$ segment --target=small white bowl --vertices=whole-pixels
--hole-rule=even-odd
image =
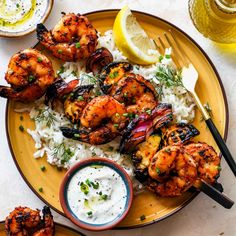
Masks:
[[[33,25],[26,29],[21,31],[15,31],[17,32],[11,31],[7,31],[7,29],[5,30],[0,30],[0,37],[2,37],[13,38],[23,36],[31,33],[36,30],[36,27],[38,23],[44,23],[45,21],[48,17],[51,11],[53,6],[54,0],[47,0],[47,6],[44,12],[42,12],[41,19],[40,17],[39,21],[34,23]]]

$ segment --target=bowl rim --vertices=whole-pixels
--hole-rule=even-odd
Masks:
[[[46,0],[48,1],[48,5],[44,12],[43,13],[42,18],[41,16],[40,22],[37,23],[33,26],[23,31],[17,32],[8,32],[0,30],[0,37],[7,38],[15,38],[28,35],[36,30],[37,24],[45,22],[49,16],[52,10],[54,4],[54,0]]]
[[[74,224],[84,229],[94,231],[101,231],[111,229],[115,227],[117,225],[125,218],[129,211],[131,207],[133,199],[133,185],[130,177],[124,169],[119,165],[115,162],[109,159],[100,157],[90,157],[90,158],[80,161],[71,167],[66,173],[62,181],[60,186],[59,195],[60,203],[65,214]],[[113,222],[100,226],[95,226],[83,223],[82,221],[77,218],[76,219],[68,208],[68,206],[65,195],[66,190],[65,189],[68,183],[76,172],[83,168],[91,165],[96,163],[97,165],[98,163],[102,165],[108,166],[118,173],[118,174],[123,176],[122,177],[123,181],[126,182],[126,188],[130,190],[128,191],[127,192],[127,199],[128,203],[120,217]]]

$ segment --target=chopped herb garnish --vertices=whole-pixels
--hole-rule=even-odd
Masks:
[[[166,59],[170,59],[171,57],[171,55],[167,54],[165,56]]]
[[[38,190],[39,192],[43,192],[43,188],[41,186]]]
[[[140,116],[136,114],[135,113],[135,118],[138,118]]]
[[[58,54],[62,54],[62,50],[60,48],[58,51]]]
[[[83,96],[79,96],[78,99],[78,101],[83,101],[84,100]]]
[[[59,70],[57,72],[58,75],[62,74],[63,72],[64,74],[65,69],[64,65],[63,67],[62,65]]]
[[[23,122],[23,118],[24,119],[22,115],[20,117],[21,122],[22,120]]]
[[[100,196],[100,199],[106,201],[108,197],[108,195],[106,194],[104,194]]]
[[[45,166],[41,166],[40,168],[42,172],[43,170],[43,173],[46,169],[46,167]]]
[[[42,62],[42,58],[40,57],[38,57],[37,60],[38,62]]]
[[[219,166],[218,164],[217,168],[220,172],[222,168],[220,165]]]
[[[40,122],[44,122],[42,123],[46,124],[46,126],[50,128],[52,124],[54,124],[55,121],[57,121],[56,117],[54,116],[52,112],[49,111],[49,109],[38,109],[38,113],[35,119],[35,121]]]
[[[88,179],[85,181],[88,186],[91,187],[91,183],[89,179]]]
[[[92,211],[91,211],[87,212],[88,217],[89,216],[92,216],[93,212],[92,214]]]
[[[80,42],[76,42],[75,45],[78,50],[81,46]]]
[[[81,182],[80,187],[81,190],[86,196],[89,192],[89,186],[88,185],[83,183],[84,182]]]
[[[112,80],[113,79],[117,77],[119,75],[118,71],[115,71],[111,73],[110,72],[109,76]]]
[[[127,98],[125,97],[128,97],[128,95],[129,94],[125,93],[124,92],[123,97]]]
[[[99,183],[97,181],[96,183],[92,182],[91,181],[91,185],[92,185],[94,189],[98,189],[99,187]]]
[[[100,190],[99,195],[102,195],[102,191],[101,192]]]
[[[35,80],[35,76],[34,75],[30,75],[28,79],[30,83],[31,82]]]
[[[142,221],[146,219],[146,217],[147,216],[143,215],[141,216],[140,217],[141,222]]]
[[[159,168],[157,166],[156,168],[156,173],[159,175],[161,172]]]
[[[75,76],[77,76],[77,72],[73,71],[70,73]]]
[[[110,146],[109,148],[108,146],[108,151],[113,151],[114,149],[114,148]]]
[[[114,127],[117,128],[120,126],[117,124],[113,124]]]
[[[123,115],[124,117],[128,117],[129,115],[129,113],[124,113]]]
[[[115,114],[116,117],[120,117],[120,114],[118,113]]]
[[[21,124],[19,127],[19,130],[22,132],[24,132],[24,128]]]
[[[159,61],[160,63],[163,59],[163,56],[161,54],[159,57]]]
[[[18,8],[21,6],[17,3],[16,6]]]
[[[150,115],[151,115],[152,111],[153,110],[149,109],[145,111],[147,112],[146,113]]]
[[[59,145],[54,147],[53,151],[53,155],[54,157],[59,159],[62,165],[68,162],[73,155],[74,157],[74,152],[72,152],[70,148],[66,148],[65,144],[63,143],[59,144]]]

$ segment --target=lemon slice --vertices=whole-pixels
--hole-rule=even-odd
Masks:
[[[119,12],[116,17],[113,28],[113,32],[115,43],[119,50],[131,61],[135,63],[140,64],[147,65],[152,64],[158,61],[160,55],[156,48],[155,42],[149,38],[147,34],[132,14],[128,6],[124,6]]]

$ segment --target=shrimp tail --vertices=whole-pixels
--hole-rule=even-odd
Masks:
[[[20,91],[14,90],[13,88],[4,86],[0,86],[0,97],[8,98],[13,100],[23,102],[23,103],[27,102],[31,102],[41,97],[44,93],[40,87],[35,84],[31,84],[31,85],[24,89]]]
[[[39,41],[43,41],[44,39],[44,34],[47,33],[48,33],[48,31],[46,27],[41,23],[39,24],[37,24],[36,32],[37,34],[37,38]]]
[[[61,130],[64,137],[71,139],[85,142],[89,143],[90,139],[89,141],[89,132],[85,130],[79,130],[74,128],[64,127],[60,127],[60,131]]]

